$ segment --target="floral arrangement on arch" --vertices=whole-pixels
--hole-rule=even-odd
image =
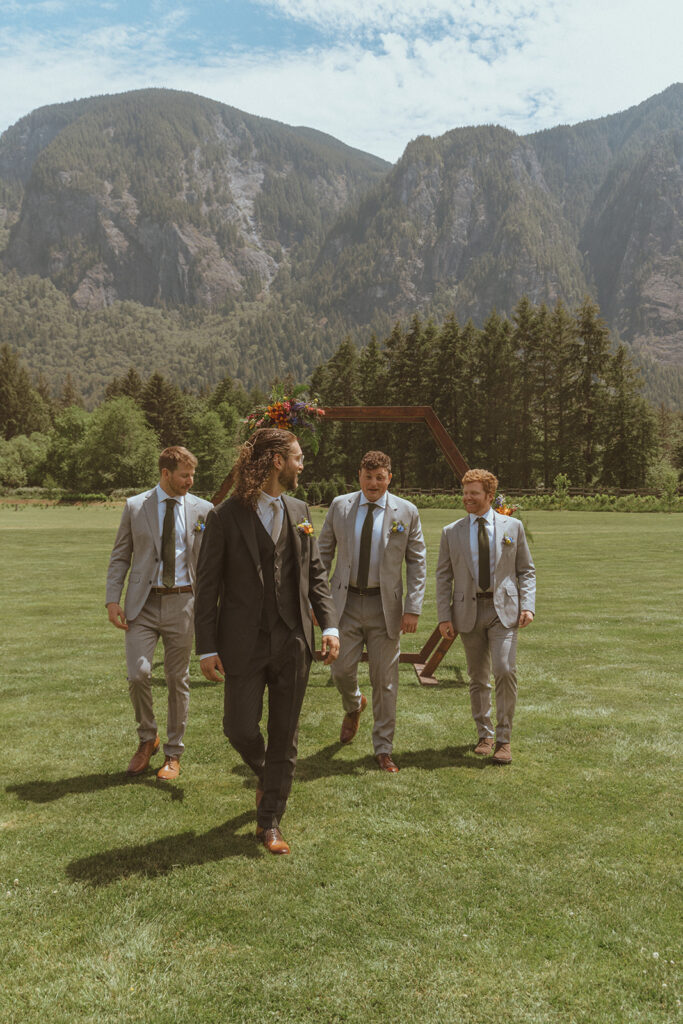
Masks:
[[[273,387],[270,397],[266,405],[260,406],[246,416],[244,420],[247,436],[255,429],[265,427],[273,427],[290,430],[299,436],[303,433],[308,434],[313,452],[317,452],[318,446],[317,429],[325,413],[316,396],[308,398],[306,386],[295,387],[290,394],[285,393],[284,385],[278,384]]]

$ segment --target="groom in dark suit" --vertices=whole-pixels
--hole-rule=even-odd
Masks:
[[[315,644],[311,606],[323,631],[322,648],[325,664],[330,664],[339,653],[337,617],[305,503],[283,493],[296,487],[304,458],[296,437],[286,429],[258,429],[242,447],[235,469],[234,493],[208,515],[198,567],[195,619],[196,647],[204,677],[214,682],[225,678],[224,733],[257,778],[257,835],[271,853],[289,854],[290,850],[279,829],[291,787],[296,762],[298,723]],[[267,744],[260,730],[264,691],[268,688]]]

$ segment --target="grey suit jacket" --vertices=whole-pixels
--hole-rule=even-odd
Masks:
[[[442,532],[436,575],[437,614],[439,622],[451,620],[457,632],[469,632],[475,627],[477,612],[477,584],[469,540],[470,520],[467,516],[447,525]],[[518,622],[520,611],[535,611],[535,568],[529,550],[521,520],[494,512],[495,552],[494,587],[494,605],[499,619],[504,626],[511,627]]]
[[[159,529],[157,492],[155,488],[127,499],[111,555],[107,576],[106,593],[106,604],[113,602],[120,603],[126,574],[130,571],[124,606],[124,614],[128,620],[135,619],[144,606],[152,586],[156,585],[161,554],[161,537]],[[195,584],[197,559],[203,534],[201,526],[212,507],[210,502],[188,493],[184,498],[188,563],[191,582]]]
[[[380,563],[380,585],[383,610],[388,637],[396,638],[400,635],[402,612],[419,615],[422,609],[426,580],[426,549],[418,509],[411,503],[388,492],[382,531]],[[357,491],[334,499],[329,508],[319,539],[319,548],[323,563],[329,574],[336,548],[338,550],[336,565],[330,583],[333,598],[340,620],[346,603],[355,546],[355,522],[362,491]],[[406,596],[404,605],[402,569],[404,560],[406,564]],[[403,525],[403,532],[392,532],[393,522]]]

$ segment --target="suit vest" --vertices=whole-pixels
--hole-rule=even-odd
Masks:
[[[258,515],[254,512],[256,523],[256,535],[264,586],[264,598],[261,621],[261,628],[269,632],[273,631],[280,618],[289,629],[295,629],[300,621],[300,609],[299,590],[294,551],[287,516],[283,514],[283,524],[276,544],[263,526]]]

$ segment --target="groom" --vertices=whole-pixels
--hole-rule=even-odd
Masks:
[[[235,469],[234,493],[209,514],[198,567],[198,588],[195,621],[197,650],[203,675],[212,682],[225,679],[223,728],[230,742],[257,777],[257,836],[271,854],[289,854],[290,848],[279,828],[291,788],[297,753],[298,722],[314,650],[314,636],[311,606],[323,630],[322,651],[326,665],[338,656],[339,644],[336,614],[305,503],[283,493],[296,488],[304,457],[296,436],[286,429],[256,429],[241,449]],[[268,690],[267,743],[260,730],[264,692]]]

